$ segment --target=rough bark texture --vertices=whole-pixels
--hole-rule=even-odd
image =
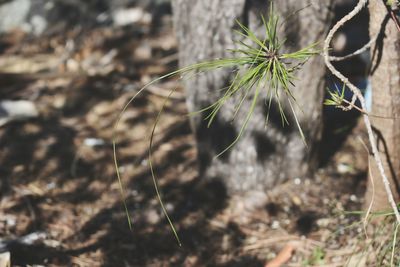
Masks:
[[[292,117],[289,115],[290,125],[282,128],[279,114],[275,105],[271,110],[270,121],[267,130],[264,126],[266,106],[265,105],[266,93],[261,99],[248,125],[245,133],[233,148],[218,158],[213,158],[232,142],[237,135],[246,115],[249,106],[244,106],[235,120],[231,122],[234,106],[234,102],[229,102],[220,112],[217,119],[208,130],[202,116],[193,118],[192,123],[198,143],[200,170],[202,177],[221,179],[229,192],[263,191],[290,178],[307,176],[315,167],[316,146],[321,135],[322,98],[324,93],[324,83],[325,68],[321,57],[314,57],[296,74],[299,78],[293,91],[303,112],[296,110],[308,142],[308,148],[304,145]],[[260,15],[268,16],[269,1],[221,0],[173,0],[173,7],[175,24],[179,46],[181,67],[201,61],[232,56],[226,49],[235,47],[233,40],[240,38],[232,31],[238,28],[235,21],[237,19],[263,37],[263,30]],[[295,15],[293,13],[308,5],[309,1],[289,0],[274,1],[276,9],[281,16],[281,21],[290,15],[294,15],[281,27],[282,38],[287,38],[287,43],[282,50],[293,51],[323,39],[330,25],[329,0],[312,1],[310,6]],[[232,76],[231,70],[219,70],[214,72],[202,74],[185,81],[189,111],[195,111],[205,107],[216,101],[221,94],[220,88],[227,86]],[[292,114],[286,106],[287,114]]]
[[[394,23],[390,18],[382,1],[369,1],[370,21],[370,36],[374,36],[381,31],[381,36],[371,50],[372,60],[372,86],[373,90],[372,107],[372,114],[384,117],[384,118],[371,117],[373,125],[376,130],[376,134],[378,145],[387,175],[391,181],[391,187],[396,200],[399,201],[400,187],[400,91],[400,35]],[[381,181],[379,171],[372,159],[370,166],[375,188],[375,196],[373,206],[373,210],[381,210],[389,207],[384,186]],[[373,187],[370,178],[366,198],[366,205],[369,205],[372,195]]]

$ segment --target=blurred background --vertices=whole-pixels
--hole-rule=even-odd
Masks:
[[[230,205],[231,196],[227,196],[217,183],[198,184],[195,142],[187,118],[184,92],[177,79],[167,79],[150,86],[127,110],[117,130],[120,166],[129,212],[133,219],[133,231],[129,230],[112,158],[112,140],[113,126],[121,109],[133,94],[146,83],[177,68],[178,51],[172,23],[170,0],[0,0],[0,255],[10,254],[13,266],[264,266],[265,262],[274,258],[288,241],[307,241],[303,247],[291,260],[290,266],[299,266],[308,260],[318,264],[317,248],[322,247],[332,254],[323,255],[327,259],[336,257],[341,264],[346,258],[348,238],[356,240],[357,231],[334,233],[340,225],[350,225],[355,219],[350,216],[334,216],[338,209],[360,209],[364,192],[367,163],[364,157],[353,157],[354,153],[366,153],[354,136],[365,134],[357,125],[357,116],[340,115],[337,123],[330,123],[322,145],[327,147],[321,169],[314,179],[295,179],[271,190],[267,207],[242,219]],[[154,164],[166,207],[182,239],[183,247],[178,246],[159,205],[149,171],[147,159],[149,134],[157,114],[170,90],[177,87],[178,91],[171,98],[157,127],[154,143]],[[365,14],[359,21],[349,25],[338,37],[334,47],[337,54],[346,54],[368,41],[368,28],[357,26],[367,23]],[[353,67],[341,66],[346,73],[365,80],[363,69],[367,63],[361,56]],[[333,12],[339,18],[354,6],[354,1],[343,1],[342,6]],[[340,246],[345,245],[341,253],[333,254]],[[331,121],[331,111],[327,109],[325,115]],[[343,117],[349,118],[344,124]]]

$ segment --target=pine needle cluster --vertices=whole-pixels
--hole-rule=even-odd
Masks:
[[[247,98],[252,97],[250,106],[247,111],[247,115],[238,135],[231,145],[226,148],[217,155],[218,156],[225,152],[229,149],[239,140],[245,129],[257,103],[261,90],[266,90],[267,100],[267,111],[265,125],[267,125],[272,101],[275,100],[278,105],[283,127],[289,123],[282,104],[282,99],[287,101],[295,119],[296,124],[303,139],[305,142],[305,138],[293,106],[297,102],[292,91],[295,86],[295,82],[296,78],[295,73],[310,57],[319,54],[315,43],[295,52],[289,53],[281,53],[282,48],[285,43],[286,39],[280,40],[278,32],[279,20],[279,16],[273,10],[272,4],[270,10],[267,21],[262,15],[262,20],[265,31],[265,35],[264,39],[258,38],[254,32],[237,20],[240,30],[235,31],[243,40],[236,42],[238,48],[229,50],[233,56],[229,58],[218,59],[193,65],[190,70],[195,70],[200,72],[209,71],[220,68],[232,68],[236,70],[233,80],[225,90],[224,94],[213,104],[195,113],[202,112],[208,112],[205,118],[208,122],[208,126],[211,125],[219,111],[225,103],[236,95],[239,95],[239,101],[237,101],[234,112],[233,120]]]
[[[242,107],[246,99],[250,98],[251,104],[248,108],[245,120],[236,139],[227,147],[217,155],[217,157],[235,145],[242,135],[253,113],[262,90],[266,90],[267,100],[267,111],[265,124],[267,125],[272,102],[274,98],[278,104],[283,126],[289,123],[281,101],[287,99],[300,133],[305,144],[305,138],[293,107],[296,102],[293,92],[296,78],[295,73],[309,58],[320,53],[316,48],[317,44],[312,44],[298,51],[290,53],[280,53],[286,41],[279,38],[279,16],[275,13],[271,4],[268,19],[262,18],[265,34],[263,39],[258,38],[255,33],[242,23],[238,21],[239,30],[235,32],[242,38],[237,43],[237,48],[230,50],[231,57],[202,62],[185,67],[167,74],[152,81],[140,89],[126,104],[122,109],[114,126],[113,149],[115,166],[126,213],[130,229],[132,225],[125,199],[125,195],[119,170],[116,149],[116,130],[121,119],[130,104],[148,87],[164,79],[179,75],[196,74],[223,68],[235,69],[234,77],[220,98],[213,104],[194,113],[208,112],[205,118],[210,126],[225,103],[236,95],[240,96],[235,109],[233,119]],[[180,241],[177,232],[164,206],[158,187],[152,163],[152,143],[155,129],[165,105],[165,103],[158,114],[151,133],[148,159],[156,194],[173,233],[180,245]]]

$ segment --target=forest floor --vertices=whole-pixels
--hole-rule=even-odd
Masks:
[[[19,99],[29,100],[38,108],[39,116],[28,120],[10,122],[0,127],[0,253],[10,252],[13,266],[261,266],[272,260],[290,254],[285,266],[364,266],[370,252],[363,228],[363,216],[345,212],[361,210],[366,186],[368,155],[358,137],[366,140],[362,126],[355,119],[347,126],[328,121],[330,128],[323,147],[325,163],[314,177],[292,179],[268,191],[268,203],[260,209],[244,215],[234,211],[235,200],[224,194],[212,183],[198,183],[195,141],[189,126],[183,90],[176,79],[160,81],[141,94],[127,110],[117,130],[118,153],[129,213],[133,220],[133,230],[129,229],[113,161],[112,144],[113,126],[122,107],[139,88],[152,79],[177,68],[177,47],[171,27],[171,18],[167,15],[162,30],[155,30],[145,22],[122,28],[95,28],[88,30],[72,30],[65,34],[34,39],[16,30],[0,38],[0,99],[14,100]],[[157,127],[154,145],[154,164],[160,189],[167,209],[182,241],[182,247],[178,246],[157,200],[147,161],[149,133],[159,110],[170,90],[177,86],[178,90],[169,101]]]

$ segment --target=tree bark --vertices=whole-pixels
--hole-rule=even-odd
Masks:
[[[282,127],[279,113],[276,105],[272,107],[268,127],[264,125],[266,109],[265,102],[267,96],[264,92],[241,139],[234,147],[218,158],[213,158],[235,139],[246,116],[252,94],[233,122],[232,117],[235,105],[234,101],[226,103],[211,126],[208,130],[203,116],[192,117],[192,125],[196,136],[201,177],[220,179],[230,193],[245,193],[255,191],[264,191],[290,178],[304,177],[312,173],[316,166],[316,146],[321,137],[322,121],[322,101],[325,84],[325,68],[321,57],[313,57],[297,74],[296,87],[292,89],[302,111],[297,110],[297,114],[305,134],[308,146],[304,145],[288,106],[284,107],[290,122],[289,126]],[[235,47],[234,40],[240,39],[233,31],[237,28],[236,19],[254,31],[262,38],[264,31],[260,15],[267,17],[270,1],[252,0],[173,0],[174,21],[179,45],[180,65],[184,66],[211,59],[233,56],[226,50]],[[274,1],[274,6],[280,16],[280,22],[288,18],[280,29],[281,37],[288,39],[281,51],[294,51],[323,39],[330,25],[331,14],[329,10],[330,0],[313,1],[310,6],[306,7],[309,1],[289,0]],[[222,93],[220,89],[228,85],[232,77],[232,70],[219,70],[211,73],[204,73],[184,81],[189,111],[197,111],[215,102]]]
[[[383,1],[369,1],[370,21],[370,34],[371,38],[380,32],[380,36],[375,44],[371,47],[372,65],[371,69],[372,95],[372,114],[381,117],[371,117],[372,122],[376,135],[379,152],[382,158],[386,174],[390,180],[392,190],[396,201],[400,201],[400,92],[400,34],[393,21],[389,16]],[[389,205],[383,183],[380,178],[380,174],[375,162],[371,159],[370,164],[371,173],[368,182],[366,196],[366,205],[369,206],[373,196],[373,190],[375,190],[375,195],[373,202],[372,210],[379,210],[388,209]],[[374,183],[370,182],[373,178]]]

